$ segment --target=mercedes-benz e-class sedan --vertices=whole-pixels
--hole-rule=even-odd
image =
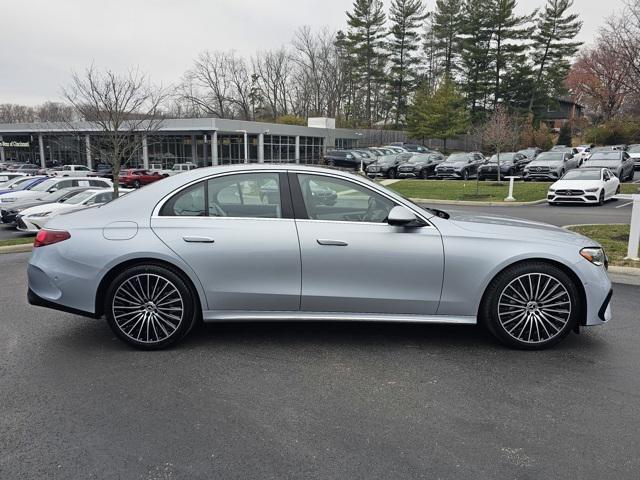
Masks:
[[[557,227],[521,220],[469,215],[450,216],[441,211],[422,208],[366,178],[332,170],[296,165],[242,165],[197,169],[150,185],[97,208],[54,217],[37,235],[28,268],[28,299],[33,304],[98,318],[104,316],[117,336],[134,347],[153,349],[165,347],[184,337],[198,321],[285,320],[345,320],[463,324],[483,324],[506,345],[527,349],[550,347],[580,327],[603,324],[611,318],[611,284],[606,272],[607,258],[601,246],[589,239]],[[312,188],[336,191],[336,202],[320,202]],[[277,185],[279,195],[260,195],[262,185]]]

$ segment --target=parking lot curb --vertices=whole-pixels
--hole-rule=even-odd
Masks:
[[[452,205],[475,206],[506,206],[513,207],[542,204],[548,201],[544,199],[528,202],[480,202],[470,201],[448,200],[425,199],[411,198],[410,200],[416,203],[424,203],[433,204]]]
[[[608,269],[610,273],[622,275],[635,276],[640,277],[640,268],[633,267],[617,266],[612,266],[610,265]]]
[[[0,254],[19,253],[28,252],[32,251],[33,246],[32,242],[27,244],[23,244],[6,246],[0,246]]]

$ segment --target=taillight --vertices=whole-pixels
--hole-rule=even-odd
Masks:
[[[34,248],[36,248],[53,244],[69,239],[71,237],[70,233],[66,231],[50,230],[43,229],[38,232],[34,241]]]

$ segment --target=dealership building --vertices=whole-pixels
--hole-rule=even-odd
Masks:
[[[266,162],[317,163],[326,151],[336,148],[355,148],[363,134],[353,130],[335,128],[335,120],[326,118],[310,118],[307,126],[300,126],[211,118],[191,119],[166,119],[152,133],[140,132],[140,147],[128,166],[135,167],[161,164],[165,168],[170,168],[173,164],[191,162],[199,166]],[[0,124],[0,161],[46,165],[85,164],[91,167],[107,161],[109,149],[103,142],[103,136],[95,125],[89,122],[62,123]]]

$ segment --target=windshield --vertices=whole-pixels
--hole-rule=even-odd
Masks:
[[[97,192],[88,191],[84,191],[75,195],[67,200],[66,200],[65,204],[70,204],[74,205],[82,203],[82,202],[95,194]]]
[[[562,180],[601,180],[601,171],[594,169],[574,169],[566,173],[562,178]]]
[[[633,145],[629,147],[628,152],[633,153],[640,153],[640,145]]]
[[[460,153],[455,153],[457,154],[452,154],[448,157],[447,158],[444,163],[448,163],[465,162],[468,160],[468,154]]]
[[[501,154],[500,155],[500,162],[512,162],[514,159],[515,154],[513,153],[503,153]],[[494,155],[489,159],[489,163],[497,163],[498,161],[498,155]]]
[[[536,161],[562,161],[564,158],[564,153],[556,152],[546,152],[541,154],[537,157]]]
[[[39,197],[38,196],[38,200],[45,201],[48,203],[54,202],[61,198],[69,193],[69,191],[64,189],[59,190],[54,192],[48,193]]]
[[[40,183],[31,189],[33,191],[39,191],[41,192],[46,191],[51,187],[57,183],[59,181],[56,179],[49,179]]]
[[[410,159],[409,158],[409,162],[418,162],[425,161],[429,160],[429,154],[419,154],[417,155],[412,155]]]
[[[25,188],[32,184],[34,181],[33,177],[28,177],[21,179],[12,184],[9,188],[13,190],[20,190]]]

